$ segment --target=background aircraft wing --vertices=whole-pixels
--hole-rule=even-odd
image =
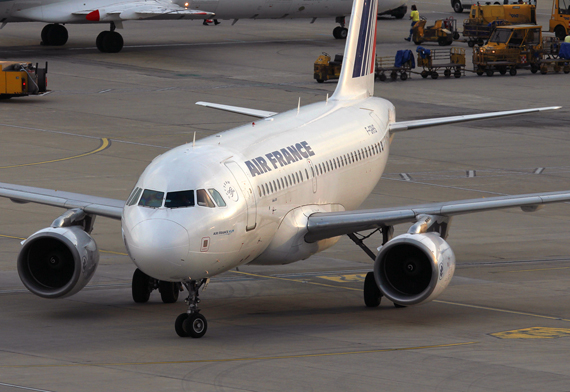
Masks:
[[[125,201],[121,200],[100,197],[61,191],[25,186],[4,183],[0,183],[0,197],[8,198],[17,203],[26,203],[30,202],[69,209],[74,208],[79,208],[89,214],[98,215],[120,220]]]
[[[443,125],[463,122],[493,118],[524,114],[550,110],[556,110],[561,108],[559,105],[554,107],[547,107],[528,109],[506,111],[458,116],[445,117],[398,122],[390,123],[389,128],[391,133],[439,125]]]
[[[322,213],[315,213],[309,216],[307,226],[308,232],[305,236],[306,242],[312,242],[341,235],[398,224],[416,222],[418,216],[423,214],[450,217],[457,215],[501,209],[512,207],[521,207],[526,213],[535,211],[545,204],[570,201],[570,191],[559,192],[526,194],[520,195],[473,199],[417,205],[395,208],[391,208]]]
[[[135,20],[152,18],[159,19],[207,19],[212,17],[216,14],[210,12],[190,9],[180,6],[169,1],[157,0],[141,1],[119,2],[115,4],[106,5],[98,9],[90,9],[74,12],[73,15],[84,15],[88,21],[114,21]]]

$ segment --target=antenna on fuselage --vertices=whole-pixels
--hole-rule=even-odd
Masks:
[[[326,104],[328,104],[329,96],[328,92],[326,95]]]
[[[297,115],[299,114],[300,110],[300,103],[301,99],[299,96],[298,102]]]
[[[192,146],[194,149],[195,145],[196,135],[196,131],[194,131]]]

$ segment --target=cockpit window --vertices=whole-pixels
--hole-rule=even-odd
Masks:
[[[140,196],[142,192],[142,189],[137,187],[136,187],[131,194],[131,195],[127,201],[126,205],[129,206],[135,205],[137,203]]]
[[[221,195],[216,189],[210,188],[208,191],[214,200],[218,207],[223,207],[227,205]]]
[[[193,190],[185,190],[187,191],[168,192],[165,202],[165,208],[178,208],[191,207],[195,205],[194,192]]]
[[[146,189],[143,193],[141,198],[139,202],[139,206],[143,206],[147,207],[158,208],[162,206],[164,196],[164,192],[162,192]]]
[[[200,189],[196,191],[197,201],[198,206],[202,206],[211,208],[215,208],[215,204],[214,203],[208,194],[205,189]]]

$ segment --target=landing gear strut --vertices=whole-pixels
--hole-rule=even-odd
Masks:
[[[66,28],[62,25],[58,24],[48,24],[42,29],[41,36],[41,45],[50,46],[62,46],[67,42],[68,38],[68,32]]]
[[[187,299],[185,300],[188,305],[188,309],[186,313],[183,313],[178,316],[175,322],[175,329],[177,334],[181,337],[201,338],[207,332],[207,321],[205,317],[199,313],[198,303],[200,302],[199,295],[199,290],[203,285],[205,289],[210,279],[203,279],[198,282],[194,280],[187,281],[183,283],[189,293]]]
[[[161,298],[164,303],[173,303],[177,301],[181,290],[181,283],[173,282],[160,281],[147,275],[137,268],[133,274],[132,285],[132,294],[133,300],[137,303],[144,303],[148,302],[151,293],[157,288],[161,294]]]
[[[115,31],[116,27],[114,22],[110,22],[110,31],[104,31],[100,33],[97,37],[96,41],[96,45],[99,51],[105,53],[116,53],[122,50],[124,42],[122,37],[119,33]]]
[[[335,22],[340,24],[341,25],[333,29],[333,34],[334,38],[339,39],[346,39],[348,33],[348,29],[345,26],[345,18],[346,17],[342,16],[340,17],[336,17]]]

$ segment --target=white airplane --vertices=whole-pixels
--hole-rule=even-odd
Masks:
[[[41,33],[42,45],[59,46],[64,45],[68,39],[68,33],[65,24],[109,23],[111,30],[101,32],[96,39],[96,46],[102,52],[117,53],[123,48],[123,38],[115,29],[123,29],[123,21],[149,19],[153,20],[166,19],[209,19],[215,16],[218,19],[233,19],[235,23],[239,19],[265,19],[312,18],[314,23],[317,18],[336,17],[336,22],[340,24],[333,31],[333,36],[338,39],[346,38],[345,16],[350,14],[351,0],[327,0],[321,1],[299,0],[87,0],[83,1],[73,0],[44,0],[40,1],[20,0],[0,0],[0,30],[8,23],[17,22],[47,22]],[[381,0],[380,15],[386,14],[401,18],[405,15],[407,8],[404,0]]]
[[[380,179],[387,162],[392,136],[398,132],[432,126],[556,109],[551,107],[397,122],[394,106],[387,100],[373,97],[377,2],[373,0],[355,0],[340,80],[331,99],[279,113],[201,102],[197,104],[259,117],[259,120],[173,149],[155,158],[142,174],[127,201],[0,183],[0,195],[19,203],[33,202],[68,209],[48,227],[37,232],[24,241],[17,263],[20,279],[32,293],[45,298],[60,298],[75,294],[87,284],[95,271],[99,257],[97,246],[90,235],[96,215],[121,220],[124,243],[129,255],[137,267],[132,280],[133,300],[146,303],[153,289],[159,288],[163,302],[176,302],[182,285],[188,290],[188,309],[174,321],[178,336],[199,338],[207,332],[207,321],[198,308],[199,292],[213,276],[245,264],[276,265],[302,260],[335,244],[346,233],[374,259],[374,271],[367,274],[364,285],[364,299],[367,306],[378,306],[383,295],[398,306],[416,305],[435,299],[449,284],[455,269],[454,253],[446,241],[451,218],[456,215],[518,206],[528,212],[537,211],[543,204],[570,201],[570,191],[497,197],[368,210],[355,210],[367,197]],[[354,236],[355,232],[380,228],[383,245],[377,256]],[[411,223],[408,233],[392,238],[393,225]]]

